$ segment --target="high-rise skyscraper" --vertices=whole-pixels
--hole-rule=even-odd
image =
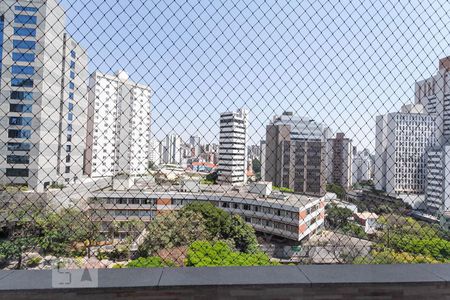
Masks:
[[[163,145],[163,163],[168,164],[181,164],[183,159],[182,146],[181,148],[182,141],[180,136],[172,133],[173,134],[168,134],[165,139]]]
[[[364,149],[362,152],[357,152],[356,147],[354,147],[353,155],[353,159],[352,176],[353,177],[352,182],[354,183],[371,180],[373,176],[372,172],[373,168],[373,159],[368,149]]]
[[[248,113],[245,109],[240,109],[235,112],[225,112],[220,115],[220,129],[218,173],[218,183],[241,184],[248,182],[246,173],[247,167],[247,133]]]
[[[427,114],[421,104],[403,106],[401,112],[391,113],[376,118],[376,141],[375,172],[374,181],[376,189],[385,191],[388,193],[412,193],[419,194],[424,193],[425,183],[425,158],[426,150],[435,143],[435,117]]]
[[[0,111],[2,115],[0,145],[3,150],[0,160],[1,184],[23,184],[39,191],[54,182],[70,182],[82,177],[87,101],[87,53],[65,31],[65,11],[55,0],[41,1],[27,1],[5,0],[0,2]]]
[[[330,149],[329,160],[326,165],[326,168],[329,168],[327,181],[332,184],[336,184],[346,189],[351,188],[352,184],[352,161],[353,153],[352,140],[345,137],[344,133],[337,133],[335,138],[328,139],[328,149]]]
[[[426,160],[426,172],[425,203],[424,209],[429,213],[439,215],[450,210],[450,155],[449,157],[450,146],[450,56],[439,60],[438,72],[432,77],[416,82],[415,87],[415,102],[424,106],[429,114],[435,115],[436,125],[436,144],[427,151]]]
[[[161,158],[160,151],[160,143],[156,138],[155,140],[154,138],[150,140],[149,145],[149,161],[153,163],[155,165],[159,165],[160,163],[160,156]]]
[[[147,170],[149,155],[151,96],[151,89],[147,86],[132,82],[123,70],[113,75],[109,75],[96,72],[91,75],[89,83],[89,107],[88,130],[85,161],[86,173],[93,177],[113,176],[119,174],[137,175],[144,174]]]
[[[192,155],[195,157],[197,157],[201,154],[200,137],[198,136],[191,136],[189,142],[192,147],[193,147],[193,151]]]
[[[326,141],[331,137],[331,133],[328,127],[308,119],[295,116],[290,112],[286,112],[279,116],[275,116],[272,121],[266,128],[264,175],[264,180],[270,181],[276,186],[290,188],[298,192],[310,194],[321,195],[325,193],[326,176],[325,171],[325,164],[326,154],[328,150]]]

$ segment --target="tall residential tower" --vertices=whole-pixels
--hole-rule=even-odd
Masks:
[[[146,173],[148,165],[150,142],[150,132],[151,90],[148,86],[132,82],[124,71],[120,71],[113,75],[109,75],[96,72],[91,75],[89,83],[89,109],[88,130],[85,161],[86,173],[92,177],[113,176],[119,174],[138,175]]]
[[[235,112],[225,112],[220,115],[220,130],[218,180],[219,183],[242,184],[247,182],[247,177],[246,173],[247,167],[247,133],[248,113],[245,109],[241,109]]]
[[[87,105],[87,60],[86,51],[77,44],[66,32],[65,13],[62,7],[54,0],[43,1],[3,0],[0,4],[0,104],[1,121],[0,146],[2,150],[0,157],[0,176],[2,184],[23,184],[38,191],[55,182],[70,182],[82,177],[84,142],[86,133]]]

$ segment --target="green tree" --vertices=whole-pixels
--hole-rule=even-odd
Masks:
[[[337,205],[327,205],[326,210],[326,219],[328,226],[332,229],[341,229],[348,225],[349,223],[348,219],[353,215],[352,211],[350,209],[336,206]]]
[[[223,210],[214,206],[214,205],[209,202],[200,202],[193,202],[185,206],[182,210],[185,211],[190,211],[201,214],[205,221],[206,228],[212,237],[223,240],[231,240],[237,249],[244,252],[253,252],[258,250],[259,248],[255,232],[252,226],[248,224],[238,215],[231,215]]]
[[[256,266],[277,265],[277,263],[271,262],[269,257],[264,252],[245,253],[234,251],[223,241],[212,242],[206,241],[194,241],[187,250],[186,265],[196,267],[215,266]]]
[[[70,255],[75,249],[75,243],[83,243],[87,249],[88,248],[94,245],[101,239],[100,230],[98,222],[91,220],[87,213],[74,208],[67,209],[64,209],[57,213],[51,213],[37,220],[40,230],[39,244],[46,255],[47,254],[51,254],[59,256],[66,255]]]
[[[342,186],[335,184],[327,184],[326,188],[327,192],[335,193],[338,199],[344,199],[346,195],[346,191],[345,190]]]
[[[253,172],[256,174],[262,173],[261,172],[261,162],[258,160],[260,159],[254,158],[252,161]]]
[[[171,261],[169,260],[163,260],[162,258],[154,256],[150,256],[152,257],[142,257],[132,260],[124,266],[127,268],[145,268],[164,267],[172,267],[176,265]]]
[[[22,264],[22,259],[23,253],[35,247],[38,239],[39,238],[27,236],[21,236],[21,237],[10,239],[12,240],[0,241],[0,261],[4,264],[9,261],[13,260],[17,260],[16,268],[21,270]]]
[[[139,254],[146,257],[154,254],[161,249],[183,246],[187,246],[194,241],[198,239],[209,239],[210,235],[207,229],[206,229],[204,220],[201,214],[191,211],[186,211],[183,210],[179,211],[168,212],[157,216],[148,226],[147,231],[147,235],[143,242],[139,247]]]
[[[217,172],[213,172],[206,175],[205,179],[208,181],[213,183],[214,185],[217,181],[218,177],[218,173]]]

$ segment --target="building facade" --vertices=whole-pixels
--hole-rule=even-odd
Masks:
[[[435,144],[435,132],[436,128],[434,116],[425,113],[423,107],[419,104],[414,106],[403,106],[401,112],[387,114],[376,118],[376,140],[375,171],[374,178],[375,188],[389,193],[395,193],[399,194],[403,193],[422,194],[425,189],[425,155],[428,148]]]
[[[65,22],[65,11],[55,0],[41,1],[19,1],[5,0],[0,2],[0,110],[3,115],[1,122],[0,145],[3,150],[0,157],[1,183],[25,185],[40,192],[52,183],[77,181],[82,175],[84,145],[87,104],[87,53],[66,33]]]
[[[364,181],[373,180],[373,159],[368,149],[364,149],[363,151],[359,152],[356,151],[356,147],[354,147],[353,156],[352,178],[353,183]]]
[[[88,133],[86,141],[85,169],[87,174],[92,177],[114,176],[119,174],[138,175],[145,174],[148,166],[149,153],[151,97],[151,89],[147,86],[135,83],[130,80],[125,72],[121,71],[113,75],[103,74],[97,71],[91,75],[89,82],[89,104]]]
[[[264,173],[264,180],[272,182],[274,186],[290,188],[297,192],[317,195],[321,195],[325,193],[326,178],[325,165],[326,154],[328,150],[326,141],[330,136],[330,132],[328,128],[311,120],[294,116],[289,112],[285,112],[283,115],[274,117],[273,121],[266,127],[266,131]]]
[[[161,163],[160,158],[160,151],[159,153],[160,146],[159,148],[160,143],[159,141],[155,139],[151,139],[149,143],[149,161],[153,163],[156,166],[160,164]]]
[[[108,232],[112,222],[124,222],[132,220],[139,220],[147,223],[152,221],[157,215],[180,209],[191,202],[206,201],[232,214],[240,215],[246,222],[254,227],[255,231],[274,235],[294,241],[300,241],[320,231],[324,225],[326,202],[335,199],[335,195],[329,193],[319,197],[312,197],[295,194],[271,194],[263,196],[252,193],[244,186],[238,192],[219,188],[214,191],[189,189],[185,191],[165,192],[148,191],[144,193],[138,190],[120,191],[105,191],[91,196],[89,201],[93,219],[102,223],[102,231]],[[127,237],[127,232],[123,232],[123,238]]]
[[[247,133],[248,113],[245,109],[240,109],[235,112],[225,112],[220,115],[220,130],[219,151],[218,174],[218,183],[237,184],[245,184],[247,181],[247,176],[246,172],[247,168]]]
[[[162,147],[162,153],[163,163],[166,164],[176,164],[180,165],[182,162],[183,158],[182,145],[182,141],[180,136],[176,134],[168,134],[164,140]]]
[[[335,138],[327,140],[329,150],[330,148],[330,154],[329,160],[326,164],[326,168],[331,169],[327,172],[328,176],[327,182],[332,184],[336,184],[346,189],[351,189],[353,180],[352,175],[353,153],[352,140],[345,137],[344,133],[337,133]]]
[[[450,57],[440,59],[437,74],[429,78],[416,82],[415,87],[415,102],[424,106],[429,114],[434,115],[436,120],[436,145],[427,151],[426,172],[426,178],[425,205],[423,208],[426,212],[435,215],[447,215],[450,208],[450,159],[449,155],[450,147]]]

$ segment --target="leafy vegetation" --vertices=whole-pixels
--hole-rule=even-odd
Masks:
[[[208,202],[194,202],[185,206],[182,210],[187,212],[189,211],[200,214],[203,218],[205,223],[205,227],[209,234],[213,239],[230,240],[239,251],[250,253],[258,251],[259,248],[255,232],[253,227],[245,222],[239,215],[231,215],[228,213]]]
[[[342,200],[345,199],[346,192],[344,188],[342,186],[335,184],[327,184],[326,189],[327,192],[330,192],[336,194],[337,198],[342,199]]]
[[[156,256],[152,256],[150,257],[140,257],[131,261],[125,265],[115,265],[116,268],[145,268],[164,267],[172,267],[176,265],[171,261],[169,260],[164,260],[161,258]]]
[[[272,189],[277,191],[289,193],[293,193],[295,191],[292,189],[284,187],[281,187],[273,186]]]
[[[332,229],[340,229],[349,224],[349,218],[352,217],[353,213],[350,209],[342,207],[338,207],[337,205],[328,205],[326,207],[326,211],[327,217],[326,219],[328,227]]]
[[[257,266],[278,265],[274,262],[271,262],[269,257],[264,252],[245,253],[234,251],[223,241],[212,242],[208,241],[196,241],[190,245],[187,253],[186,266],[200,267],[213,266]]]
[[[201,214],[191,211],[181,210],[179,211],[169,212],[158,215],[153,221],[148,224],[147,231],[148,233],[143,243],[139,247],[139,252],[140,256],[148,257],[154,255],[159,249],[171,248],[181,246],[187,246],[194,241],[198,239],[209,239],[210,235],[205,226],[205,221]]]

